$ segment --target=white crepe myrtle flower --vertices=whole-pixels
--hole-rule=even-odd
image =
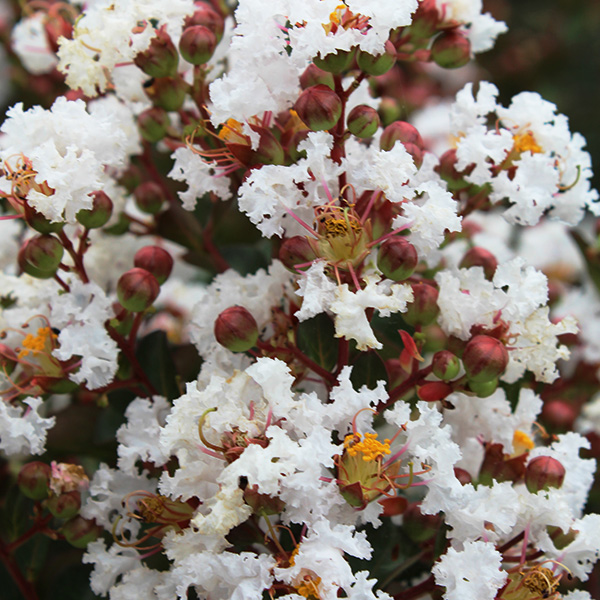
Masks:
[[[11,33],[11,42],[12,48],[28,71],[34,75],[38,75],[52,72],[58,63],[58,59],[51,48],[46,34],[44,21],[47,16],[42,12],[38,12],[24,18],[15,25]]]
[[[49,111],[37,106],[25,111],[21,102],[8,110],[6,119],[0,129],[5,134],[0,141],[0,158],[3,162],[3,175],[0,179],[0,189],[18,205],[26,202],[51,221],[74,223],[77,212],[82,209],[91,209],[93,200],[90,193],[104,188],[109,180],[106,169],[124,167],[127,153],[131,146],[122,127],[122,116],[104,111],[98,107],[93,113],[87,112],[85,103],[81,100],[69,101],[60,96]]]
[[[462,550],[458,551],[451,547],[448,550],[434,566],[432,570],[437,584],[446,588],[443,596],[445,600],[493,600],[496,596],[497,592],[505,583],[508,576],[506,572],[502,570],[502,556],[495,548],[493,544],[480,541],[474,541],[465,543]]]
[[[55,425],[56,417],[45,418],[40,415],[39,410],[43,403],[42,399],[38,397],[31,397],[22,402],[27,406],[14,406],[4,401],[0,401],[0,449],[8,455],[23,454],[37,454],[44,454],[47,432]]]

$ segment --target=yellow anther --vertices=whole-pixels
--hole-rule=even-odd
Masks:
[[[347,435],[344,441],[344,446],[350,456],[355,457],[360,451],[362,454],[362,459],[367,462],[375,460],[385,454],[391,454],[390,445],[390,440],[385,439],[383,444],[377,439],[377,433],[365,433],[364,440],[361,440],[362,436],[359,433]]]
[[[226,142],[239,143],[243,143],[242,144],[246,142],[246,138],[243,132],[243,128],[242,124],[233,118],[229,118],[222,128],[218,133],[218,137]]]
[[[31,353],[35,356],[49,347],[52,343],[57,337],[49,327],[42,327],[37,330],[37,335],[29,334],[28,333],[22,342],[22,347],[17,357],[22,358]]]
[[[543,152],[542,148],[537,144],[533,135],[529,130],[527,132],[519,134],[513,135],[513,149],[520,153],[524,152],[529,151],[533,154]]]

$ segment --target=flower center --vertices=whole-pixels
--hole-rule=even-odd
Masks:
[[[385,439],[383,444],[377,439],[377,433],[365,433],[363,440],[360,433],[346,435],[344,442],[344,447],[350,456],[355,457],[360,451],[363,461],[370,462],[380,458],[385,454],[390,454],[390,439]]]
[[[525,131],[527,132],[513,135],[513,148],[516,152],[521,153],[528,151],[534,154],[543,152],[542,148],[537,143],[531,131]]]
[[[21,349],[18,354],[19,359],[31,354],[35,357],[40,353],[45,351],[49,353],[52,349],[54,340],[57,340],[57,335],[53,333],[50,327],[40,327],[37,331],[37,335],[27,334],[23,340],[21,345]]]

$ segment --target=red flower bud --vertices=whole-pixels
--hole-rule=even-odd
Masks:
[[[447,381],[454,379],[458,374],[460,370],[460,361],[454,354],[446,350],[441,350],[434,355],[432,361],[432,371],[435,376],[442,380]]]
[[[437,301],[439,294],[438,290],[434,287],[428,284],[422,283],[412,284],[414,297],[413,301],[408,304],[407,311],[402,315],[404,320],[409,324],[413,326],[419,325],[424,326],[433,323],[439,314],[439,308],[437,305]]]
[[[146,246],[137,251],[134,258],[134,266],[146,270],[154,276],[161,286],[168,278],[173,268],[173,259],[169,252],[158,246]]]
[[[41,500],[47,497],[49,490],[49,485],[51,474],[51,467],[47,464],[39,461],[35,461],[26,464],[20,469],[17,480],[20,491],[29,498],[35,500]]]
[[[542,410],[542,416],[544,423],[550,425],[551,427],[563,430],[572,428],[574,422],[578,415],[578,411],[575,406],[566,401],[560,400],[554,400],[544,403]]]
[[[357,57],[357,63],[360,69],[368,75],[379,76],[387,72],[395,65],[397,53],[395,48],[392,42],[388,40],[385,44],[385,48],[383,53],[378,55],[372,55],[368,53],[360,51]]]
[[[311,63],[306,69],[300,77],[300,82],[302,89],[304,89],[321,84],[326,86],[333,90],[335,89],[335,84],[333,75],[330,73],[321,69],[314,64]]]
[[[421,149],[424,147],[422,137],[416,128],[412,125],[404,121],[395,121],[386,127],[382,133],[380,140],[380,149],[387,151],[391,150],[397,141],[399,141],[405,145],[412,144]]]
[[[141,211],[150,214],[157,214],[161,209],[165,200],[165,195],[160,185],[152,181],[148,181],[139,185],[134,191],[134,195],[136,204]]]
[[[431,50],[431,58],[441,67],[450,69],[462,67],[470,61],[471,55],[471,45],[467,37],[456,29],[445,31],[438,36],[433,43]]]
[[[359,138],[369,138],[375,134],[380,124],[379,115],[375,109],[366,105],[358,105],[352,109],[347,118],[347,122],[348,130],[354,135]]]
[[[459,481],[462,485],[465,485],[472,482],[472,480],[471,476],[468,471],[464,469],[456,467],[454,467],[454,474]]]
[[[145,51],[138,53],[133,62],[145,73],[152,77],[168,77],[176,74],[179,59],[177,51],[169,35],[163,27],[156,31],[156,35],[151,41],[149,46]]]
[[[255,346],[257,342],[259,333],[256,321],[250,312],[246,309],[240,306],[233,306],[226,309],[218,316],[214,326],[214,331],[215,337],[220,344],[232,352],[245,352]]]
[[[112,201],[106,193],[102,191],[95,191],[90,194],[93,200],[93,204],[91,209],[81,209],[76,215],[76,219],[80,224],[89,229],[99,228],[105,225],[109,220],[112,215],[113,207]]]
[[[51,235],[39,235],[29,239],[23,249],[23,256],[26,262],[38,271],[55,273],[63,257],[64,249],[59,240]]]
[[[414,271],[418,263],[418,255],[416,249],[406,238],[400,237],[393,237],[385,242],[380,246],[377,258],[377,266],[387,278],[397,281],[403,281],[409,277]]]
[[[151,306],[158,295],[160,291],[160,286],[154,275],[142,268],[133,268],[122,275],[119,279],[117,285],[117,296],[122,306],[126,309],[133,312],[142,312]]]
[[[279,258],[284,265],[290,270],[295,271],[295,265],[303,265],[307,263],[311,263],[316,257],[315,251],[306,236],[294,236],[285,240],[281,246],[279,252]]]
[[[505,370],[507,366],[509,358],[508,353],[503,343],[497,339],[486,335],[477,335],[470,340],[465,348],[462,359],[469,380],[478,383],[484,383],[493,380],[501,375]]]
[[[411,39],[428,39],[433,36],[437,30],[441,20],[439,11],[437,7],[436,0],[421,0],[416,11],[413,13],[412,22],[410,27]]]
[[[349,68],[353,60],[356,51],[352,49],[348,51],[342,50],[338,50],[334,53],[327,54],[322,58],[320,54],[312,60],[316,66],[324,71],[331,73],[338,74]]]
[[[418,387],[417,392],[419,399],[429,402],[433,402],[442,400],[448,396],[449,394],[453,392],[453,388],[446,383],[433,381],[431,382],[426,382],[423,386]]]
[[[75,490],[75,491],[66,492],[59,495],[53,495],[46,501],[46,506],[53,516],[62,519],[69,519],[77,515],[81,506],[81,496],[80,492]]]
[[[144,86],[146,94],[155,106],[161,107],[167,111],[177,111],[181,108],[189,90],[189,86],[180,76],[168,77],[155,78],[146,83]]]
[[[185,17],[184,25],[184,29],[194,26],[200,25],[208,28],[215,34],[218,41],[221,39],[224,31],[224,19],[210,4],[203,2],[195,2],[195,11],[193,15]]]
[[[217,44],[217,38],[214,32],[206,26],[200,25],[197,25],[186,28],[183,32],[179,44],[179,49],[184,59],[194,65],[200,65],[208,62],[213,54]]]
[[[295,109],[301,119],[311,130],[316,131],[328,130],[332,128],[337,124],[342,112],[342,102],[335,92],[325,85],[320,85],[311,87],[302,92],[295,105]]]
[[[469,268],[475,266],[479,266],[483,267],[485,277],[490,281],[493,277],[496,269],[498,265],[498,263],[494,255],[486,249],[479,247],[473,247],[465,254],[459,266],[462,268]]]
[[[539,456],[534,458],[528,463],[525,473],[525,482],[528,490],[532,493],[536,493],[542,490],[546,491],[552,488],[560,488],[563,484],[566,471],[564,467],[559,461],[552,457],[548,456]]]
[[[76,516],[63,525],[61,532],[64,536],[66,541],[73,546],[77,548],[85,548],[91,542],[97,539],[101,534],[103,530],[96,524],[94,520],[87,520],[80,516]]]
[[[152,143],[157,142],[164,138],[170,125],[170,121],[167,113],[164,109],[157,107],[152,107],[140,113],[137,118],[137,122],[140,133],[145,140]]]

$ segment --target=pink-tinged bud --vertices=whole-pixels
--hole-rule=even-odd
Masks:
[[[403,318],[409,325],[416,326],[425,326],[434,322],[440,312],[437,303],[439,293],[437,289],[429,284],[422,283],[412,284],[414,297],[413,301],[408,304],[407,311],[402,314]]]
[[[348,51],[342,50],[338,50],[334,53],[327,54],[322,58],[320,54],[312,60],[316,66],[324,71],[335,74],[339,74],[349,68],[355,56],[355,50],[353,49]]]
[[[410,27],[411,39],[428,39],[432,37],[437,30],[440,23],[440,14],[437,5],[436,0],[421,0],[416,11],[413,13],[412,22]]]
[[[51,495],[46,502],[46,506],[53,516],[62,519],[70,519],[76,515],[77,515],[81,506],[81,495],[79,491],[70,491],[56,495]]]
[[[120,177],[118,181],[119,184],[126,188],[129,193],[133,193],[136,187],[141,183],[142,179],[142,175],[140,170],[137,166],[133,165],[129,165],[123,172]]]
[[[466,485],[473,482],[470,474],[465,469],[454,467],[454,475],[459,481],[462,485]]]
[[[439,164],[435,169],[443,180],[447,183],[448,189],[451,191],[459,191],[471,185],[465,181],[464,177],[472,172],[475,166],[476,165],[471,165],[461,172],[457,171],[456,166],[457,160],[456,149],[450,149],[441,156]]]
[[[442,400],[453,392],[453,387],[443,382],[432,381],[434,382],[428,382],[417,388],[417,395],[419,399],[428,402],[434,402]]]
[[[544,423],[556,429],[564,430],[572,429],[573,424],[578,415],[578,412],[575,406],[566,401],[560,400],[553,400],[544,403],[542,410],[542,416]]]
[[[306,236],[294,236],[284,241],[279,250],[279,260],[290,270],[295,271],[295,266],[310,263],[316,258],[316,254],[312,246]]]
[[[387,72],[395,65],[397,53],[395,48],[392,42],[388,40],[385,44],[384,52],[378,55],[374,55],[361,51],[359,51],[357,58],[358,67],[366,74],[374,76],[380,76]]]
[[[256,321],[250,312],[246,309],[240,306],[232,306],[220,313],[215,322],[214,329],[215,338],[224,347],[233,352],[246,352],[255,346],[257,342],[259,333]]]
[[[47,497],[49,492],[49,485],[51,474],[51,468],[48,464],[38,461],[34,461],[23,466],[19,472],[17,480],[20,491],[29,498],[35,500],[41,500]]]
[[[300,82],[302,89],[307,89],[312,86],[320,85],[325,85],[334,91],[335,88],[334,75],[321,69],[314,64],[311,63],[306,69],[300,77]]]
[[[378,129],[380,124],[379,115],[375,109],[366,105],[358,105],[352,109],[347,118],[347,122],[348,130],[354,135],[359,138],[368,138],[374,135]]]
[[[421,512],[419,503],[411,503],[403,514],[403,529],[412,540],[419,543],[427,541],[435,536],[440,524],[440,517],[433,515],[426,515]]]
[[[495,257],[492,253],[485,249],[480,247],[473,247],[465,254],[459,265],[462,268],[469,268],[475,266],[480,266],[483,268],[485,276],[488,280],[492,279],[498,265],[497,259]]]
[[[422,333],[425,335],[425,343],[422,349],[422,353],[434,353],[445,348],[448,340],[448,338],[442,329],[436,324],[432,324],[424,329]]]
[[[158,295],[160,291],[160,286],[154,275],[142,268],[133,268],[122,275],[119,279],[117,285],[117,294],[119,301],[124,308],[132,312],[142,312],[151,306]]]
[[[91,209],[81,209],[76,215],[76,219],[80,224],[89,229],[93,229],[103,227],[109,220],[112,215],[113,207],[112,199],[103,191],[95,191],[90,194],[93,200],[93,204]]]
[[[26,241],[19,250],[17,257],[18,266],[22,272],[27,274],[32,277],[42,279],[46,279],[54,277],[56,270],[44,271],[36,268],[27,261],[25,257],[25,252],[29,241]]]
[[[329,130],[337,124],[342,112],[342,102],[335,92],[325,85],[320,84],[307,89],[302,92],[295,105],[295,110],[302,121],[313,131]]]
[[[80,516],[76,516],[64,524],[60,531],[64,536],[66,541],[73,546],[77,548],[85,548],[91,542],[97,539],[103,532],[102,528],[97,525],[94,520],[87,520]]]
[[[164,138],[170,125],[170,120],[167,113],[164,109],[157,107],[151,107],[138,115],[137,120],[138,128],[143,138],[147,141],[153,143],[157,142]]]
[[[151,273],[161,286],[168,278],[173,268],[173,259],[169,252],[158,246],[146,246],[137,251],[134,257],[134,266],[145,270]]]
[[[477,335],[470,340],[465,348],[462,358],[466,373],[469,381],[479,383],[489,382],[499,377],[505,370],[508,364],[509,357],[508,352],[502,342],[495,338],[485,335]]]
[[[148,181],[141,184],[135,189],[134,194],[136,204],[141,211],[148,214],[157,214],[161,210],[165,200],[165,195],[160,185],[152,181]]]
[[[224,29],[224,18],[211,6],[204,2],[196,2],[195,7],[195,11],[192,16],[187,16],[184,21],[184,29],[189,27],[198,25],[206,27],[214,33],[218,41],[220,41],[223,35]]]
[[[138,53],[134,59],[134,62],[143,72],[152,77],[169,77],[175,75],[177,70],[179,55],[169,35],[163,27],[156,31],[156,35],[152,39],[149,46],[145,51]]]
[[[435,376],[442,380],[447,381],[454,379],[458,374],[460,370],[460,361],[454,354],[446,350],[441,350],[434,355],[432,361],[432,371]]]
[[[498,378],[493,379],[488,381],[480,382],[473,381],[469,381],[468,386],[470,391],[480,398],[485,398],[491,396],[496,390],[498,386]]]
[[[58,223],[54,223],[49,220],[42,214],[27,204],[24,204],[24,216],[28,225],[38,232],[44,234],[56,233],[62,230],[64,223],[60,222]]]
[[[381,98],[378,110],[383,124],[386,125],[396,121],[402,116],[402,110],[399,103],[393,97],[385,96]]]
[[[393,237],[382,244],[379,249],[377,259],[377,266],[387,278],[397,281],[403,281],[409,277],[414,271],[418,263],[418,255],[416,249],[406,238],[400,237]]]
[[[435,40],[431,48],[431,57],[435,63],[441,67],[450,69],[462,67],[470,61],[471,55],[471,45],[468,39],[464,34],[457,30],[453,29],[441,33]]]
[[[548,456],[539,456],[532,459],[527,465],[525,472],[525,482],[528,490],[532,493],[536,493],[543,490],[547,491],[551,488],[560,488],[564,481],[566,471],[564,467],[559,461],[552,457]]]
[[[380,140],[380,148],[385,151],[391,150],[395,144],[398,141],[406,145],[411,144],[421,149],[423,148],[423,141],[421,136],[417,129],[412,125],[404,121],[395,121],[386,127],[382,133]]]
[[[23,250],[25,261],[35,269],[44,272],[50,272],[55,273],[63,257],[64,249],[59,240],[51,235],[39,235],[29,239]]]
[[[186,28],[183,32],[179,44],[179,49],[184,59],[188,62],[194,65],[202,65],[209,61],[213,54],[217,44],[217,38],[214,32],[207,27],[202,25],[196,25]]]
[[[144,84],[144,88],[148,97],[154,105],[162,108],[167,111],[178,111],[182,106],[190,87],[181,77],[164,77],[160,78],[155,78]]]

